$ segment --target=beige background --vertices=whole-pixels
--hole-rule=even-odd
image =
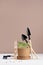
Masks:
[[[21,40],[21,35],[22,33],[26,34],[26,28],[29,27],[30,27],[32,35],[31,35],[33,47],[36,52],[39,53],[43,53],[43,0],[0,0],[0,53],[13,53],[14,51],[13,47],[14,49],[14,41],[17,40]]]

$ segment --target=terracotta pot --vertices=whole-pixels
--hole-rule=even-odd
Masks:
[[[29,47],[27,48],[18,48],[18,56],[30,56],[31,50]]]

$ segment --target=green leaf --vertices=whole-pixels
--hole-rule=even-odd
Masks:
[[[27,43],[23,42],[18,42],[18,48],[25,48],[29,46],[29,47],[31,46]]]

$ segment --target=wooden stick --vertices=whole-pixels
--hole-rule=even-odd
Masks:
[[[33,53],[36,57],[38,60],[38,56],[32,47],[31,40],[29,40],[29,44],[31,48],[31,53]]]
[[[33,54],[34,54],[37,59],[38,59],[38,55],[36,53],[33,49],[32,47],[31,50]]]

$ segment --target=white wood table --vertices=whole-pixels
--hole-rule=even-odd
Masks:
[[[16,60],[13,58],[3,59],[3,55],[15,55],[13,54],[0,54],[0,65],[43,65],[43,54],[38,54],[39,58],[40,59],[36,59],[24,60]]]

